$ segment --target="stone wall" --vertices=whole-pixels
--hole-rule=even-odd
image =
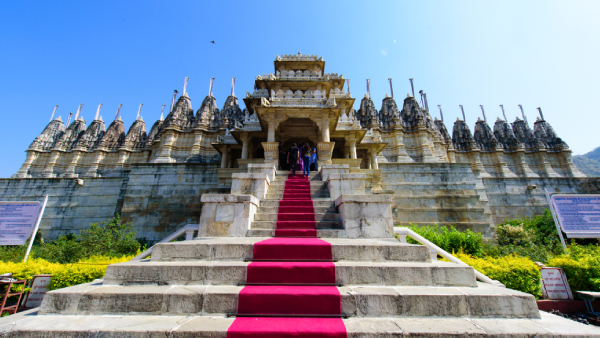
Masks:
[[[143,237],[150,241],[160,240],[182,226],[189,224],[198,224],[202,205],[200,199],[201,195],[216,187],[218,182],[218,166],[214,164],[162,164],[139,164],[133,165],[129,174],[122,210],[122,216],[124,220],[132,222],[136,227],[139,237]]]
[[[45,195],[50,196],[40,227],[44,239],[54,239],[66,233],[75,232],[88,227],[90,223],[96,223],[107,220],[119,211],[119,198],[124,180],[123,176],[118,178],[89,178],[80,180],[78,185],[77,179],[55,178],[41,179],[0,179],[0,201],[43,201]]]
[[[218,185],[217,164],[182,164],[145,164],[133,165],[130,170],[123,171],[123,177],[72,179],[74,178],[52,178],[0,179],[0,201],[42,201],[47,193],[49,200],[40,228],[45,239],[55,239],[65,233],[76,232],[88,228],[90,223],[96,223],[110,219],[117,213],[121,213],[123,220],[133,222],[138,237],[143,237],[152,242],[163,238],[182,226],[199,222],[201,207],[200,196]]]

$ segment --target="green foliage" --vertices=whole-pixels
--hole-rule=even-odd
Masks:
[[[548,262],[548,266],[555,267],[559,267],[564,269],[571,289],[574,294],[578,291],[600,291],[600,247],[597,245],[590,245],[582,246],[572,242],[565,254],[554,256]]]
[[[542,295],[540,282],[541,274],[538,268],[530,259],[513,255],[498,258],[490,257],[479,258],[460,252],[453,254],[453,255],[483,274],[494,280],[498,280],[509,288],[531,294],[538,298]]]
[[[458,230],[453,226],[448,227],[442,226],[419,226],[411,224],[409,228],[441,248],[448,252],[458,252],[462,250],[465,253],[474,256],[480,256],[482,253],[483,242],[481,234],[467,230],[464,232]],[[409,238],[409,243],[417,244],[417,242]]]
[[[136,233],[131,223],[122,223],[119,214],[108,222],[94,223],[87,229],[83,230],[78,234],[67,234],[60,237],[55,241],[44,243],[41,236],[37,235],[29,258],[43,258],[49,262],[62,263],[74,263],[84,258],[96,255],[100,255],[110,257],[119,257],[133,254],[139,251],[141,247],[140,243],[135,238]],[[19,262],[23,260],[27,245],[21,246],[0,246],[0,260],[6,262]]]
[[[516,255],[529,258],[533,261],[545,263],[554,255],[563,253],[563,251],[553,218],[549,210],[546,209],[543,214],[530,218],[525,217],[516,219],[508,220],[498,226],[496,230],[496,242],[487,243],[483,248],[483,256],[500,257],[512,255]]]

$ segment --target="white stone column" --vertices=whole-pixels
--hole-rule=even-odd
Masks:
[[[330,142],[330,137],[329,122],[328,118],[324,117],[321,124],[322,140],[322,142]]]
[[[227,146],[222,146],[221,149],[222,153],[221,168],[227,168],[228,161],[228,157],[229,147]]]
[[[268,135],[267,142],[275,142],[275,138],[276,122],[270,117],[268,121]]]
[[[248,146],[250,138],[248,134],[249,133],[242,133],[241,135],[240,133],[240,138],[242,141],[243,142],[242,149],[241,159],[247,159],[248,157]]]
[[[349,159],[350,157],[350,146],[346,145],[345,147],[344,145],[344,153],[343,155],[345,159]]]
[[[356,140],[357,139],[353,138],[352,139],[348,141],[350,141],[350,158],[353,159],[357,159],[356,144]]]
[[[372,169],[378,169],[377,154],[377,152],[375,151],[371,151],[371,155]]]

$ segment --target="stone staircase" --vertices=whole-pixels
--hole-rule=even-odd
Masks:
[[[330,238],[341,238],[346,237],[342,219],[334,203],[330,198],[328,189],[326,183],[322,181],[319,172],[309,174],[311,196],[313,201],[317,231],[317,237]],[[284,186],[288,175],[288,171],[278,171],[274,180],[270,184],[266,199],[261,201],[253,222],[247,236],[252,237],[273,237],[276,224],[279,206],[279,202],[283,197]]]
[[[0,337],[229,337],[241,303],[241,292],[248,284],[249,266],[254,263],[257,245],[273,236],[278,208],[278,200],[282,198],[286,173],[278,173],[269,190],[267,199],[262,200],[247,237],[208,237],[182,242],[157,244],[150,259],[109,265],[103,280],[48,292],[40,309],[0,319]],[[394,238],[343,238],[343,224],[317,174],[310,176],[310,191],[317,221],[317,234],[331,249],[331,262],[335,268],[335,284],[327,286],[339,290],[342,322],[348,337],[572,337],[600,337],[600,330],[559,317],[539,312],[533,296],[509,289],[477,282],[472,268],[448,262],[432,261],[427,246],[402,244]],[[298,326],[298,331],[292,336],[288,328],[272,328],[269,337],[326,337],[309,333],[311,328]],[[302,263],[294,263],[288,273],[300,277]],[[307,317],[289,315],[291,326]],[[311,302],[308,295],[294,302]]]

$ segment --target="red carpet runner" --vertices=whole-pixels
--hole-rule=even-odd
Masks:
[[[343,320],[334,316],[341,314],[341,296],[335,284],[336,280],[335,267],[332,261],[332,245],[317,238],[314,209],[311,197],[309,179],[303,176],[289,177],[285,183],[283,199],[280,199],[278,216],[274,238],[255,243],[254,248],[253,262],[248,265],[246,283],[255,285],[248,285],[240,291],[238,305],[238,314],[249,317],[237,317],[228,330],[227,338],[282,337],[301,337],[346,338],[347,335]],[[258,314],[263,315],[273,315],[273,317],[250,317]]]

